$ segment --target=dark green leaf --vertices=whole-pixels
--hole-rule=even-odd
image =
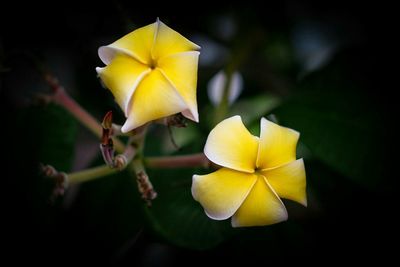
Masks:
[[[143,226],[143,202],[140,197],[137,188],[135,178],[131,176],[128,170],[93,181],[82,184],[79,196],[74,203],[73,210],[75,220],[72,222],[77,224],[75,228],[80,228],[84,232],[89,232],[97,242],[118,253],[117,249],[122,247],[131,240],[134,240],[136,236],[141,230]]]
[[[353,180],[363,184],[373,186],[380,182],[383,168],[382,149],[383,127],[379,112],[370,108],[375,106],[370,99],[362,91],[358,91],[351,88],[347,90],[330,90],[328,83],[325,88],[320,84],[308,84],[304,87],[310,86],[314,89],[300,92],[275,111],[280,123],[291,128],[295,129],[301,133],[300,139],[309,149],[313,155],[329,166]]]
[[[191,184],[192,176],[195,172],[192,170],[152,170],[149,174],[158,193],[158,197],[153,202],[152,207],[147,209],[147,214],[152,225],[156,232],[164,238],[177,245],[190,248],[199,249],[205,249],[214,247],[226,239],[231,229],[230,220],[224,221],[214,221],[207,217],[202,207],[193,198],[191,194]]]
[[[33,149],[37,160],[45,164],[49,164],[61,171],[66,171],[70,170],[73,158],[74,150],[74,143],[76,139],[77,129],[77,121],[64,109],[57,105],[51,104],[46,106],[33,106],[23,110],[21,110],[17,119],[17,126],[20,132],[24,134],[31,142],[28,142],[33,146],[29,149]]]
[[[275,108],[280,104],[280,99],[276,96],[269,94],[262,94],[264,95],[253,96],[253,97],[237,101],[230,110],[228,117],[236,115],[240,115],[245,125],[249,125],[251,123],[255,121],[259,121],[264,114],[266,114]]]

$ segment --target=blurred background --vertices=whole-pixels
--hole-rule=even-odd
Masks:
[[[386,240],[397,241],[395,216],[398,209],[394,201],[397,176],[391,151],[395,146],[392,127],[395,101],[392,96],[383,59],[391,56],[385,22],[385,8],[364,3],[360,5],[334,1],[314,2],[281,1],[267,2],[262,5],[210,5],[200,2],[175,5],[154,3],[149,8],[135,2],[121,0],[103,4],[59,2],[50,5],[13,3],[2,9],[0,44],[0,82],[3,123],[2,132],[5,162],[2,177],[5,181],[2,220],[5,224],[3,243],[7,248],[6,255],[16,262],[27,260],[43,264],[101,263],[105,265],[160,266],[212,264],[215,257],[225,263],[259,263],[263,264],[296,262],[322,264],[347,261],[389,260],[395,251]],[[198,93],[200,124],[189,123],[187,129],[174,129],[173,133],[181,150],[177,151],[171,144],[165,127],[155,126],[150,129],[145,150],[146,155],[171,155],[201,152],[208,133],[215,124],[216,79],[227,79],[221,71],[236,72],[234,79],[236,98],[230,106],[228,115],[242,114],[246,126],[258,136],[260,118],[264,116],[301,132],[297,156],[305,158],[309,207],[305,208],[290,201],[285,201],[289,215],[289,221],[272,226],[232,229],[229,221],[213,221],[207,218],[201,206],[191,198],[191,175],[211,172],[205,169],[147,170],[159,196],[148,209],[139,197],[135,180],[126,172],[71,187],[64,196],[50,204],[51,186],[38,170],[39,163],[51,164],[60,171],[71,172],[102,164],[98,147],[99,141],[66,111],[55,105],[44,105],[35,100],[38,93],[49,93],[50,89],[34,65],[39,62],[59,79],[70,95],[99,120],[111,109],[114,113],[116,123],[123,123],[124,119],[110,92],[102,87],[96,75],[95,67],[103,65],[97,54],[98,46],[109,44],[132,30],[154,22],[158,17],[169,26],[202,47],[199,68]]]

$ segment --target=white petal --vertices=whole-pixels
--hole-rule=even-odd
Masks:
[[[215,106],[219,105],[222,100],[227,81],[227,76],[224,71],[220,71],[209,81],[207,90],[210,101]],[[243,78],[239,72],[234,72],[232,76],[231,76],[229,88],[228,103],[231,104],[238,98],[240,94],[243,89]]]

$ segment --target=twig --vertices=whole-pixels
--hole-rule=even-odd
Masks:
[[[211,163],[203,153],[197,153],[199,154],[185,155],[180,156],[160,157],[149,157],[144,160],[146,166],[153,168],[169,168],[184,167],[188,168],[199,167],[207,168],[211,166]]]

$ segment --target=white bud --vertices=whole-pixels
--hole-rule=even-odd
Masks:
[[[227,81],[227,76],[225,72],[221,70],[216,75],[212,77],[208,84],[208,95],[211,102],[214,106],[219,105],[222,100]],[[238,98],[240,94],[243,89],[243,78],[239,72],[234,72],[231,77],[229,88],[228,103],[230,104],[234,103],[237,98]]]

